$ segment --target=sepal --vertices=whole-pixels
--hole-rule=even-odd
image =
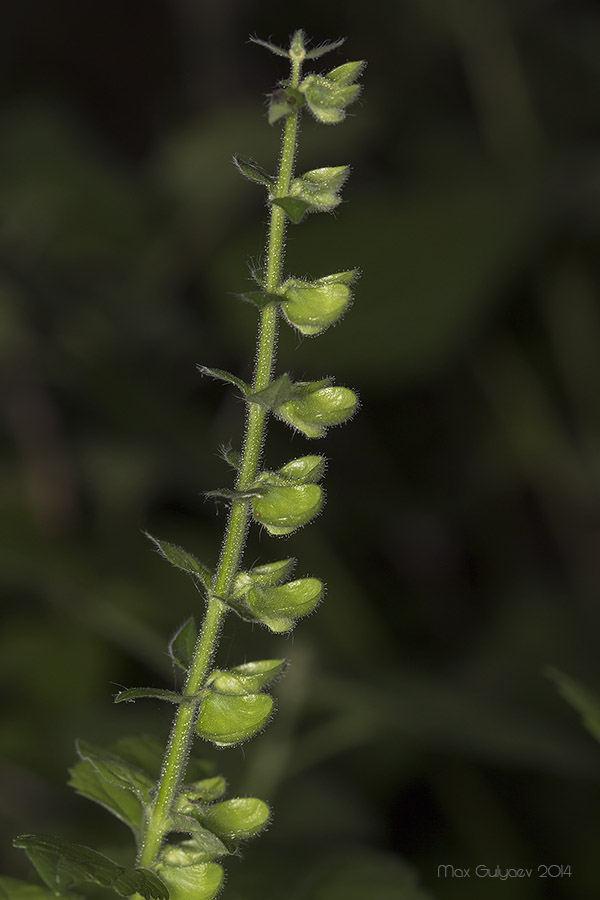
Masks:
[[[272,631],[276,633],[281,633],[289,631],[294,627],[296,619],[313,611],[319,603],[323,595],[323,585],[321,581],[315,578],[302,578],[279,586],[271,587],[254,587],[249,590],[246,601],[249,609],[256,618]]]
[[[260,833],[268,824],[271,815],[269,806],[263,801],[257,798],[247,797],[238,797],[199,809],[195,814],[197,819],[224,841],[238,841],[247,839]]]
[[[357,270],[349,270],[311,281],[305,281],[297,279],[288,279],[281,287],[282,299],[281,303],[284,314],[289,323],[304,335],[317,335],[337,322],[349,306],[351,299],[351,285],[358,275]]]
[[[207,681],[207,685],[221,693],[239,695],[259,692],[269,686],[282,675],[287,663],[286,659],[275,659],[250,662],[242,664],[227,670],[213,670]]]
[[[170,900],[213,900],[219,893],[222,887],[224,878],[224,870],[218,863],[197,861],[201,857],[201,853],[194,849],[194,841],[187,841],[176,845],[164,847],[157,865],[157,870],[168,889]]]
[[[348,176],[350,171],[348,166],[337,167],[325,167],[308,171],[298,178],[293,179],[288,194],[280,197],[276,196],[271,197],[271,202],[283,208],[286,213],[293,223],[298,224],[308,212],[332,211],[341,203],[341,198],[338,193]]]
[[[245,177],[250,180],[263,185],[271,189],[276,184],[276,179],[255,163],[252,161],[236,155],[233,159],[234,164],[240,173]]]
[[[239,572],[235,580],[232,592],[233,597],[241,596],[246,593],[250,587],[254,585],[269,586],[278,584],[284,581],[291,573],[297,561],[293,558],[287,559],[265,564],[255,567],[248,572]]]
[[[283,404],[275,411],[277,416],[310,438],[322,437],[328,427],[341,424],[351,418],[355,412],[358,405],[358,399],[354,392],[344,387],[330,385],[307,393]]]
[[[199,803],[205,803],[212,802],[221,798],[226,791],[227,785],[225,778],[220,775],[209,777],[184,785],[180,792],[178,799],[178,809],[182,812],[187,813],[192,806],[196,806]]]

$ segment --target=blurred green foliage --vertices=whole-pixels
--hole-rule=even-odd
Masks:
[[[279,146],[261,98],[283,74],[274,58],[246,42],[249,33],[281,40],[300,25],[319,39],[349,35],[343,58],[369,59],[360,113],[332,131],[305,120],[301,168],[352,163],[354,174],[335,219],[316,217],[291,237],[285,266],[289,276],[315,278],[360,263],[363,275],[345,324],[316,342],[282,333],[279,365],[301,379],[335,375],[361,392],[362,412],[345,431],[332,431],[319,449],[331,458],[325,515],[283,548],[331,586],[322,607],[285,640],[228,617],[219,664],[276,656],[291,658],[273,726],[247,748],[215,755],[235,791],[269,798],[276,812],[272,831],[229,873],[228,897],[333,900],[358,896],[422,898],[594,899],[600,883],[600,752],[542,672],[552,665],[597,690],[600,683],[600,373],[599,244],[600,232],[600,14],[593,0],[406,0],[330,7],[305,0],[300,18],[284,4],[164,2],[66,2],[55,8],[32,0],[4,8],[0,132],[0,334],[3,415],[0,677],[3,704],[0,743],[1,869],[19,877],[28,869],[9,844],[14,834],[35,829],[93,841],[119,860],[126,856],[104,813],[68,793],[64,783],[76,736],[103,744],[137,730],[165,740],[170,713],[157,704],[112,706],[111,694],[136,683],[172,686],[166,640],[189,615],[201,616],[200,597],[149,550],[142,529],[188,547],[210,564],[216,559],[225,512],[200,496],[228,477],[216,447],[239,439],[244,407],[229,389],[196,375],[198,362],[249,376],[256,312],[233,296],[249,286],[248,259],[259,262],[267,214],[230,162],[235,151],[273,169]],[[439,879],[437,866],[571,864],[572,878],[498,883]],[[275,421],[270,428],[267,465],[274,468],[289,459],[289,431]],[[266,559],[274,540],[253,533],[246,560]],[[297,436],[296,456],[316,447]],[[401,859],[421,874],[419,889]]]

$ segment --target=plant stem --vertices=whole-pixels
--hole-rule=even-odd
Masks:
[[[165,755],[155,800],[149,814],[139,857],[139,865],[150,866],[155,862],[168,826],[170,812],[180,784],[184,777],[201,702],[201,692],[217,645],[221,625],[228,608],[220,597],[227,596],[239,567],[249,521],[251,501],[246,499],[233,502],[224,538],[220,561],[192,662],[189,668],[183,694],[188,697],[195,696],[197,700],[178,707]],[[236,490],[245,490],[256,478],[264,439],[266,411],[257,404],[249,404],[242,459],[236,484]],[[261,313],[253,388],[256,392],[269,385],[274,364],[278,319],[278,305],[266,306]],[[279,287],[284,248],[285,226],[285,213],[279,206],[271,205],[271,211],[264,290],[272,293]],[[289,193],[296,151],[299,112],[293,112],[286,117],[277,185],[277,196]],[[304,53],[296,54],[291,49],[292,67],[291,87],[298,88]]]

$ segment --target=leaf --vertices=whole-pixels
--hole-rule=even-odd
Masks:
[[[327,428],[347,421],[355,413],[358,403],[358,397],[350,390],[343,387],[330,386],[313,392],[305,397],[299,397],[284,404],[276,410],[276,415],[310,438],[322,437]]]
[[[226,488],[216,489],[204,492],[205,497],[210,498],[221,499],[232,502],[251,499],[255,497],[260,497],[265,491],[259,487],[253,487],[245,490],[238,490]]]
[[[277,536],[286,535],[309,522],[319,513],[323,505],[323,492],[320,486],[312,484],[273,486],[264,495],[253,499],[253,512],[255,520],[264,526],[270,534]]]
[[[264,660],[245,663],[227,670],[215,670],[209,678],[207,683],[218,692],[238,695],[259,692],[279,678],[283,672],[288,662],[284,659],[276,659],[272,660]]]
[[[311,211],[311,203],[303,198],[287,195],[279,197],[272,198],[272,203],[282,208],[289,218],[295,224],[299,224],[302,220],[307,212]]]
[[[131,764],[115,753],[94,746],[84,741],[77,741],[76,745],[79,756],[83,760],[89,761],[97,771],[99,775],[112,785],[132,792],[138,799],[144,803],[148,802],[150,798],[150,792],[154,786],[154,782],[147,773]]]
[[[266,186],[270,188],[275,184],[275,178],[267,173],[267,172],[251,160],[235,155],[233,159],[234,164],[240,173],[248,179]]]
[[[294,624],[294,620],[313,611],[321,600],[324,588],[322,582],[315,578],[303,578],[275,587],[254,587],[249,591],[247,600],[249,608],[255,616],[273,631],[278,633],[290,630]]]
[[[600,740],[600,698],[586,687],[576,680],[553,668],[547,668],[546,675],[553,680],[560,694],[581,716],[584,725],[596,740]]]
[[[272,304],[281,302],[282,298],[279,294],[262,291],[252,291],[250,292],[238,293],[237,296],[246,301],[251,303],[261,310]]]
[[[269,695],[260,693],[237,696],[211,692],[204,699],[200,708],[197,726],[197,732],[201,737],[214,743],[218,746],[232,746],[252,737],[262,729],[270,717],[273,707],[273,700]]]
[[[210,590],[212,582],[212,573],[210,569],[189,552],[178,546],[165,541],[160,540],[145,532],[146,536],[155,544],[159,553],[175,567],[181,569],[199,580],[207,590]]]
[[[274,124],[282,118],[294,112],[297,112],[304,104],[304,97],[300,91],[294,88],[288,86],[280,89],[273,92],[270,97],[268,115],[269,124]]]
[[[133,688],[123,690],[116,695],[114,699],[114,703],[127,702],[132,702],[138,699],[157,699],[176,704],[181,704],[189,701],[190,698],[186,698],[180,693],[168,690],[156,688]]]
[[[211,377],[218,380],[230,383],[239,388],[239,389],[244,397],[250,389],[249,385],[241,379],[229,372],[228,371],[216,368],[210,368],[202,365],[198,365],[197,368],[200,373]]]
[[[134,893],[138,893],[148,900],[169,900],[169,892],[161,880],[150,869],[140,868],[129,868],[119,865],[107,857],[85,846],[51,836],[30,834],[26,834],[18,837],[14,842],[15,846],[25,851],[43,879],[53,891],[60,893],[77,885],[88,882],[111,888],[122,896],[127,897]]]
[[[55,900],[56,894],[43,886],[24,882],[17,879],[6,877],[0,877],[0,900]],[[77,895],[61,893],[62,900],[82,900]]]
[[[256,835],[266,827],[270,819],[270,808],[266,803],[257,798],[234,798],[205,808],[198,813],[204,823],[221,838],[227,840],[242,840]]]
[[[102,806],[131,828],[137,841],[141,835],[144,820],[143,805],[135,794],[128,789],[119,787],[104,777],[96,766],[88,759],[81,759],[69,770],[70,778],[68,784],[75,789],[78,794]]]
[[[335,41],[327,43],[324,43],[311,50],[306,52],[305,59],[308,60],[319,58],[327,53],[337,49],[342,46],[346,39],[347,38],[342,38]]]
[[[154,738],[147,735],[137,735],[135,736],[127,736],[119,739],[108,747],[107,751],[119,757],[126,763],[133,765],[136,769],[140,769],[153,780],[157,778],[161,770],[164,752],[164,745]]]
[[[169,644],[169,653],[174,663],[182,669],[186,671],[191,663],[194,655],[197,638],[197,628],[194,618],[190,616],[180,627],[174,635]]]
[[[305,484],[318,482],[322,477],[324,473],[326,461],[324,457],[319,455],[311,455],[304,457],[298,458],[291,461],[278,470],[278,475],[290,480]]]
[[[350,270],[310,282],[294,279],[287,280],[281,288],[284,298],[282,308],[287,321],[302,333],[308,335],[319,334],[338,321],[350,305],[352,294],[349,286],[356,277],[356,270]]]
[[[159,864],[157,868],[169,892],[170,900],[212,900],[217,896],[223,884],[224,872],[220,865],[211,862],[183,865],[179,861],[175,865]],[[173,848],[166,858],[172,858],[177,848]],[[191,854],[187,854],[185,858],[191,858]]]

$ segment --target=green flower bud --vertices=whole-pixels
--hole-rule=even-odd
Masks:
[[[342,423],[353,415],[358,405],[358,397],[350,390],[343,387],[329,386],[299,397],[282,405],[277,409],[276,414],[295,428],[312,438],[321,437],[328,427]]]
[[[252,737],[263,728],[270,716],[273,708],[273,699],[269,695],[261,693],[253,693],[238,695],[210,692],[202,701],[196,729],[199,736],[219,746],[233,746]]]
[[[323,593],[323,585],[321,581],[315,578],[303,578],[279,586],[266,588],[258,587],[252,588],[248,594],[248,606],[254,616],[273,631],[278,633],[290,630],[294,625],[296,619],[313,611],[321,600]]]
[[[318,485],[312,484],[274,486],[268,485],[263,496],[252,498],[254,518],[260,523],[273,535],[287,535],[308,522],[318,514],[323,504],[323,491]]]
[[[350,285],[357,275],[356,270],[350,270],[321,278],[311,282],[294,279],[290,279],[283,284],[281,291],[285,299],[282,303],[282,308],[289,323],[295,327],[302,333],[308,335],[317,335],[339,320],[349,305],[351,298]]]

